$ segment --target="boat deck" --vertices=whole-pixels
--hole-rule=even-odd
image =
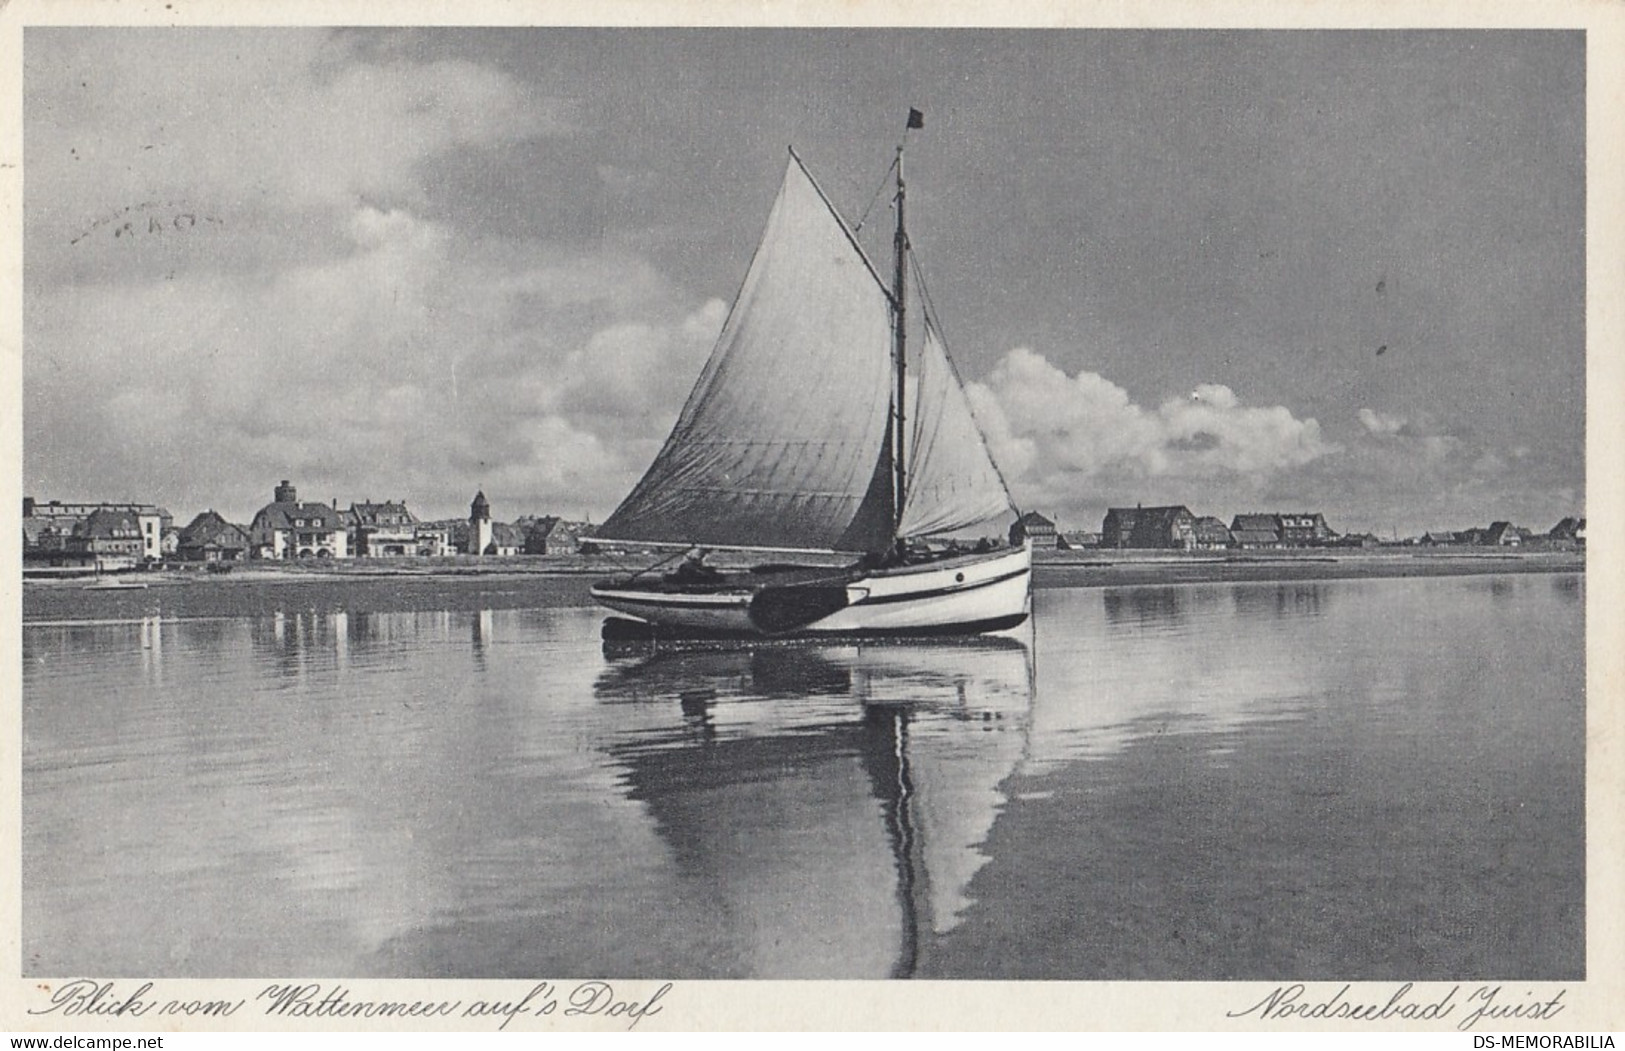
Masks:
[[[714,569],[708,566],[695,570],[686,567],[666,573],[645,572],[600,580],[594,587],[617,590],[625,589],[664,594],[713,594],[753,591],[765,586],[783,587],[788,586],[845,583],[865,577],[892,577],[937,570],[986,559],[990,553],[1008,549],[994,548],[983,551],[954,550],[913,555],[906,561],[880,566],[868,566],[859,560],[845,566],[814,565],[791,563],[767,563],[744,569]]]

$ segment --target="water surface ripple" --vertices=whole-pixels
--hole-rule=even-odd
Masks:
[[[1010,637],[946,644],[787,645],[681,652],[606,649],[575,582],[450,583],[398,599],[241,589],[241,600],[179,616],[148,595],[128,609],[91,609],[97,597],[65,595],[23,626],[23,972],[29,976],[870,977],[1136,979],[1579,979],[1584,969],[1584,579],[1579,573],[1039,590],[1033,626]]]

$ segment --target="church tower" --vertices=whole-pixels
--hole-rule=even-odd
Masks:
[[[492,523],[489,504],[482,490],[477,492],[471,505],[470,513],[467,554],[483,555],[493,540]]]

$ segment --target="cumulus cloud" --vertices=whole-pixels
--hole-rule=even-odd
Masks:
[[[1407,421],[1402,417],[1378,412],[1369,408],[1363,407],[1358,411],[1358,418],[1363,427],[1371,434],[1381,437],[1389,437],[1397,435],[1406,427]]]
[[[570,514],[610,506],[629,488],[674,419],[720,325],[721,303],[708,301],[690,309],[670,285],[645,299],[639,315],[628,317],[610,291],[596,302],[578,296],[568,310],[550,309],[538,290],[554,287],[543,270],[515,274],[501,261],[456,257],[449,233],[403,212],[361,209],[351,219],[356,251],[341,259],[282,271],[261,282],[233,276],[198,276],[134,288],[99,287],[39,296],[30,321],[41,346],[97,349],[109,327],[119,331],[119,347],[92,378],[75,369],[53,369],[44,354],[29,361],[29,431],[52,438],[32,451],[47,485],[53,464],[69,463],[105,494],[126,492],[132,480],[160,477],[181,462],[201,504],[232,503],[241,512],[264,501],[259,492],[280,477],[302,476],[315,496],[406,495],[441,506],[463,500],[476,484],[508,497],[510,514],[549,509],[565,499]]]
[[[722,301],[698,298],[628,250],[471,233],[434,210],[424,163],[450,150],[569,134],[568,108],[502,73],[463,62],[366,58],[341,37],[306,31],[255,35],[213,30],[155,34],[138,49],[128,34],[88,31],[30,36],[30,253],[25,285],[25,476],[44,498],[136,498],[174,504],[181,515],[209,505],[246,518],[280,478],[294,478],[307,498],[406,497],[421,514],[456,510],[482,485],[502,515],[603,512],[629,490],[674,419],[727,311]]]
[[[1082,371],[1070,376],[1031,348],[1016,348],[1005,355],[983,383],[972,385],[971,396],[996,454],[1025,502],[1065,503],[1081,490],[1121,489],[1120,499],[1128,499],[1142,482],[1187,484],[1194,493],[1207,483],[1226,482],[1257,488],[1278,475],[1339,451],[1323,434],[1316,419],[1300,419],[1284,406],[1249,406],[1227,385],[1203,384],[1152,409],[1137,405],[1125,390],[1096,373]]]
[[[1526,443],[1496,444],[1473,432],[1471,420],[1442,418],[1429,407],[1398,410],[1365,406],[1354,413],[1359,426],[1335,463],[1315,464],[1306,469],[1304,483],[1323,503],[1343,508],[1337,526],[1413,535],[1432,529],[1460,529],[1504,517],[1522,524],[1539,524],[1583,500],[1581,487],[1565,484],[1566,459]],[[1530,478],[1549,479],[1532,485]]]
[[[417,165],[445,150],[568,133],[568,104],[544,97],[500,71],[461,61],[365,61],[340,37],[318,32],[220,29],[125,31],[74,30],[31,32],[28,44],[29,120],[47,133],[30,139],[30,174],[51,188],[29,199],[29,216],[41,229],[61,234],[121,208],[147,202],[183,201],[212,208],[231,218],[325,206],[347,208],[361,198],[410,204],[424,198]]]
[[[1357,413],[1357,418],[1366,432],[1378,445],[1382,460],[1398,464],[1406,463],[1436,466],[1454,458],[1464,447],[1463,439],[1450,433],[1428,414],[1422,413],[1409,417],[1362,407]]]

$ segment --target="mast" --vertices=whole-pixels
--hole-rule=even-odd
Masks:
[[[894,368],[896,379],[895,408],[894,465],[895,469],[894,534],[898,533],[901,526],[906,496],[905,418],[906,332],[906,276],[908,241],[905,225],[905,186],[903,164],[904,145],[900,143],[897,149],[896,172],[896,231],[894,241],[895,266],[893,281],[894,330]],[[914,126],[913,110],[908,125]]]
[[[924,128],[924,113],[910,106],[902,138],[897,148],[896,165],[896,231],[894,241],[894,268],[892,298],[894,317],[894,366],[896,385],[894,409],[895,431],[893,443],[895,476],[894,527],[894,541],[900,539],[907,495],[906,420],[905,404],[906,388],[906,278],[909,248],[905,219],[904,149],[909,131]]]

